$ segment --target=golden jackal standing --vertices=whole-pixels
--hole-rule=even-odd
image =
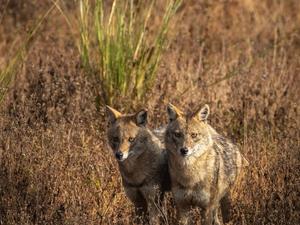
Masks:
[[[118,162],[120,174],[121,174],[123,185],[127,196],[135,206],[136,212],[139,217],[143,215],[148,211],[150,219],[150,224],[157,224],[159,221],[159,217],[161,214],[158,208],[166,190],[170,190],[170,181],[167,163],[166,152],[163,148],[161,143],[155,135],[146,127],[147,119],[147,111],[143,110],[135,114],[129,115],[124,115],[112,108],[107,106],[107,112],[109,121],[109,125],[107,133],[109,144]]]
[[[168,155],[168,162],[172,185],[172,191],[178,212],[179,219],[182,224],[191,224],[189,214],[191,207],[198,207],[202,208],[202,219],[205,225],[220,224],[217,214],[220,202],[221,204],[221,209],[224,222],[228,222],[230,201],[229,200],[229,192],[236,181],[244,163],[247,163],[242,156],[235,145],[217,133],[211,126],[207,124],[207,118],[209,114],[209,108],[206,104],[200,111],[195,114],[190,116],[186,116],[178,109],[170,103],[167,109],[169,120],[165,136],[165,142]]]

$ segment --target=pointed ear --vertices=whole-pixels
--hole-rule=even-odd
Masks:
[[[210,111],[210,109],[208,105],[206,104],[205,103],[204,107],[201,108],[198,114],[198,119],[201,121],[206,121],[209,115]]]
[[[169,103],[167,107],[167,114],[168,112],[169,121],[173,121],[177,119],[177,118],[182,116],[183,114],[183,112],[176,107],[170,103]]]
[[[115,122],[119,117],[121,117],[122,114],[118,111],[107,105],[106,106],[106,113],[108,118],[108,122],[111,124]]]
[[[145,126],[147,123],[147,115],[148,113],[146,109],[144,109],[140,110],[137,114],[136,112],[135,118],[136,116],[135,120],[136,118],[136,124],[139,126]]]

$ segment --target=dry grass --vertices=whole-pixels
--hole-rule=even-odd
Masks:
[[[146,105],[150,111],[150,124],[153,128],[166,122],[165,105],[169,100],[187,110],[196,108],[200,104],[209,103],[211,107],[210,123],[221,133],[233,139],[251,164],[243,182],[235,192],[232,224],[269,224],[276,225],[297,224],[299,220],[300,133],[299,129],[300,57],[300,6],[296,0],[274,1],[202,1],[194,0],[183,3],[177,15],[178,23],[173,30],[173,39],[159,69],[155,88],[148,94],[151,100]],[[88,80],[80,67],[79,55],[73,42],[69,40],[68,32],[59,12],[53,12],[52,17],[29,55],[24,67],[2,105],[0,120],[0,224],[130,224],[133,209],[123,192],[116,164],[106,143],[103,107],[95,108],[94,81]],[[175,213],[169,202],[164,205],[169,224],[175,224]],[[3,38],[0,42],[0,52],[4,57],[4,49],[8,48]],[[7,14],[1,26],[11,24],[10,17],[15,15]],[[0,29],[6,31],[6,36],[15,31],[11,26]],[[126,101],[116,107],[121,110],[126,108]],[[161,13],[159,1],[155,7],[157,14]],[[156,19],[154,15],[151,29],[155,29]]]

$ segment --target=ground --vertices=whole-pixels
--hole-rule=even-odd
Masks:
[[[169,101],[187,111],[192,111],[200,105],[209,104],[211,108],[210,123],[220,133],[232,139],[250,163],[243,182],[235,190],[233,198],[233,216],[230,224],[297,224],[300,220],[299,214],[300,134],[299,102],[300,96],[300,6],[297,0],[265,1],[234,0],[226,1],[191,0],[184,2],[177,13],[169,35],[170,44],[163,56],[155,86],[148,95],[149,99],[143,107],[149,109],[150,118],[149,126],[153,128],[166,124],[166,105]],[[105,132],[106,124],[103,103],[97,104],[95,92],[98,83],[88,77],[82,69],[76,41],[76,32],[69,27],[63,15],[55,8],[40,29],[32,43],[22,69],[17,75],[1,106],[0,129],[0,224],[130,224],[133,215],[133,207],[125,196],[116,163],[107,144]],[[11,0],[4,12],[4,4],[0,3],[0,66],[9,61],[17,45],[25,36],[32,24],[51,7],[52,1]],[[170,195],[164,206],[164,210],[168,224],[174,224],[176,220]],[[150,29],[155,29],[162,13],[163,1],[158,1]],[[76,19],[78,2],[62,1],[65,10]],[[122,111],[126,109],[127,96],[121,96],[125,101],[113,106]]]

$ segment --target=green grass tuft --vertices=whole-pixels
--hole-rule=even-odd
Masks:
[[[150,4],[136,3],[132,0],[114,0],[109,13],[104,8],[103,0],[95,0],[94,5],[95,9],[92,13],[92,4],[87,0],[80,0],[80,52],[84,68],[96,75],[102,95],[101,96],[105,104],[110,104],[117,102],[120,96],[126,96],[133,100],[145,101],[145,96],[147,92],[152,86],[156,76],[156,72],[167,40],[167,35],[171,20],[181,3],[181,0],[173,0],[168,2],[165,7],[165,11],[161,23],[151,36],[147,29],[153,12],[155,0],[151,0]]]

